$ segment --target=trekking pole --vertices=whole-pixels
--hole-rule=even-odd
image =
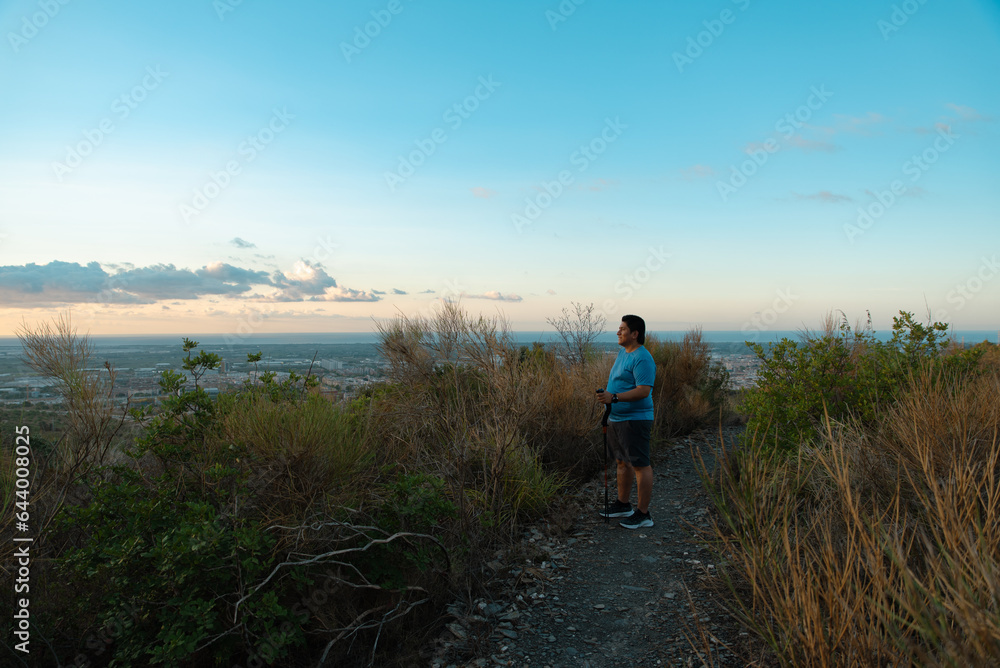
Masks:
[[[602,420],[602,427],[604,451],[604,480],[605,502],[605,511],[604,515],[605,523],[609,523],[609,502],[608,469],[608,452],[607,437],[608,421],[611,410],[611,404],[606,404],[606,408]],[[603,388],[597,390],[598,393],[604,392]]]

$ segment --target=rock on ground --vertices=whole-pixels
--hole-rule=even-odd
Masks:
[[[502,566],[492,600],[478,600],[469,608],[458,602],[448,609],[455,619],[438,640],[430,665],[439,668],[474,666],[602,667],[607,666],[745,666],[737,654],[745,652],[751,638],[728,614],[720,602],[726,595],[709,552],[693,540],[693,529],[707,527],[712,509],[691,454],[700,455],[711,469],[720,434],[718,429],[701,431],[654,448],[652,463],[655,477],[650,511],[655,526],[632,531],[619,526],[617,518],[606,521],[597,515],[604,502],[603,473],[576,493],[581,512],[569,533],[554,531],[544,522],[527,529],[522,552],[534,556],[517,564]],[[732,447],[741,426],[721,430],[727,449]],[[611,500],[615,498],[613,468],[609,472]]]

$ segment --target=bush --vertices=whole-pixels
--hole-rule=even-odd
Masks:
[[[664,439],[686,434],[705,424],[711,424],[722,417],[729,386],[729,373],[720,363],[712,363],[708,345],[702,341],[700,329],[695,329],[685,334],[682,342],[662,341],[654,335],[647,335],[644,344],[656,363],[656,377],[652,394],[654,405],[654,437]]]
[[[816,440],[824,415],[838,421],[851,415],[865,424],[872,424],[879,409],[891,405],[911,376],[925,366],[959,371],[975,369],[982,351],[958,351],[946,346],[947,325],[940,323],[926,326],[914,321],[911,313],[901,311],[899,317],[893,317],[893,337],[885,343],[877,339],[869,324],[863,329],[852,329],[844,319],[837,328],[829,318],[824,331],[817,333],[806,332],[801,345],[786,338],[765,351],[760,344],[747,343],[761,361],[756,389],[749,391],[739,409],[748,415],[747,430],[780,452],[794,452],[801,443]]]
[[[894,388],[893,401],[878,401],[869,416],[831,420],[790,458],[759,432],[750,436],[714,479],[704,476],[720,515],[710,540],[732,593],[731,604],[735,614],[764,640],[782,666],[840,665],[995,666],[1000,662],[1000,504],[1000,373],[972,371],[958,363],[922,366]]]
[[[304,644],[303,631],[295,624],[289,633],[278,632],[283,623],[296,621],[290,611],[278,602],[295,592],[282,590],[295,582],[283,581],[255,598],[235,615],[234,605],[249,583],[258,581],[272,564],[275,538],[257,521],[222,515],[212,503],[199,499],[185,500],[168,475],[147,483],[136,471],[118,467],[115,479],[99,486],[90,505],[67,508],[59,529],[78,534],[79,546],[68,549],[60,559],[61,576],[87,590],[87,583],[101,583],[92,597],[76,597],[72,617],[100,627],[128,612],[129,623],[123,626],[111,650],[113,659],[126,665],[162,664],[168,666],[186,665],[211,658],[229,663],[250,653],[245,638],[282,637],[282,643],[275,647],[275,658],[286,657],[289,647]]]
[[[292,377],[280,384],[266,374],[214,402],[197,383],[188,388],[182,375],[165,372],[160,384],[168,396],[155,416],[147,409],[132,412],[145,428],[122,465],[92,469],[78,502],[65,506],[51,537],[64,546],[54,556],[56,586],[38,603],[57,646],[79,649],[74,640],[116,621],[119,627],[107,645],[94,645],[120,664],[189,666],[257,660],[263,665],[313,663],[321,654],[340,664],[346,659],[347,640],[369,639],[373,658],[379,638],[395,637],[388,623],[445,594],[440,579],[449,575],[449,554],[435,537],[420,533],[447,519],[454,510],[433,479],[418,476],[395,483],[381,479],[375,466],[385,460],[373,449],[363,402],[342,408],[309,391],[308,380]],[[184,339],[185,358],[195,378],[216,363],[210,356],[192,354],[198,343]],[[410,660],[387,641],[383,651]]]
[[[468,317],[456,304],[447,304],[434,319],[401,318],[379,325],[380,351],[389,362],[392,382],[373,394],[370,406],[384,445],[401,464],[417,468],[445,481],[448,492],[458,509],[457,532],[467,537],[477,555],[510,538],[522,521],[543,511],[562,483],[558,472],[542,466],[554,460],[554,444],[574,437],[574,447],[593,425],[585,422],[588,409],[593,413],[593,393],[571,385],[570,377],[544,347],[522,348],[515,345],[505,320]]]

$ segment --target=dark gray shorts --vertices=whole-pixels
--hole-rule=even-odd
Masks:
[[[627,420],[616,422],[609,422],[608,427],[609,438],[608,443],[611,456],[620,461],[630,462],[633,467],[643,467],[650,466],[650,441],[653,420]]]

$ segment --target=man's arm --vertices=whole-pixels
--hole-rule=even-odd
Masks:
[[[645,385],[641,385],[625,392],[618,393],[618,397],[619,401],[624,401],[628,402],[641,400],[649,396],[653,386]],[[598,399],[600,403],[607,404],[611,403],[612,394],[607,392],[598,393]]]

